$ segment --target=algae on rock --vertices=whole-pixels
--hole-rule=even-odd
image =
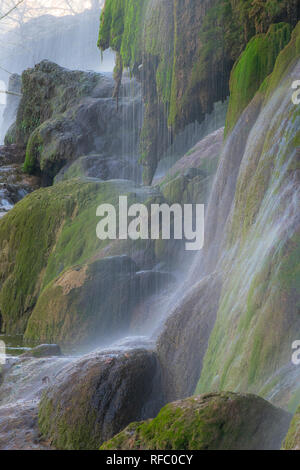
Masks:
[[[200,2],[177,0],[106,0],[101,20],[98,45],[102,51],[110,47],[119,54],[118,69],[116,74],[119,81],[122,68],[129,67],[132,74],[141,81],[145,105],[145,114],[140,148],[141,160],[144,166],[144,180],[147,185],[151,183],[157,164],[173,137],[189,123],[203,121],[205,114],[211,113],[215,102],[225,100],[229,93],[229,81],[231,69],[246,45],[255,34],[266,33],[272,23],[285,22],[295,26],[300,13],[298,5],[287,2],[260,2],[258,11],[252,0],[205,0]]]
[[[299,407],[293,419],[286,438],[283,444],[283,449],[286,450],[300,450],[300,407]]]
[[[197,390],[200,393],[213,390],[226,390],[249,391],[260,395],[292,410],[298,405],[295,397],[299,395],[299,371],[291,365],[291,343],[300,334],[299,301],[299,221],[296,208],[299,203],[299,163],[296,148],[299,137],[300,121],[299,108],[292,103],[290,85],[299,75],[300,59],[299,39],[300,27],[299,23],[293,32],[291,41],[279,54],[272,74],[262,86],[254,99],[242,115],[228,140],[232,145],[244,127],[245,116],[255,109],[257,117],[252,124],[238,169],[237,183],[227,200],[227,215],[225,231],[213,210],[216,206],[214,198],[209,202],[207,226],[214,227],[214,232],[224,231],[220,242],[212,247],[215,253],[215,263],[212,268],[221,271],[224,279],[217,320],[211,336]],[[222,180],[226,179],[224,172],[232,158],[232,150],[226,145],[223,151],[213,193]],[[220,199],[225,198],[225,189],[219,193]]]
[[[171,403],[164,407],[155,419],[140,423],[133,423],[112,439],[101,446],[100,450],[236,450],[279,450],[284,436],[288,428],[291,418],[289,414],[277,408],[260,398],[253,395],[228,393],[202,395]]]
[[[158,370],[158,363],[154,352],[142,349],[124,351],[115,349],[92,353],[74,361],[59,372],[57,379],[57,384],[45,391],[39,407],[39,427],[44,438],[50,439],[55,447],[61,450],[97,450],[102,442],[110,438],[120,431],[132,421],[146,419],[155,415],[161,406],[161,393]]]

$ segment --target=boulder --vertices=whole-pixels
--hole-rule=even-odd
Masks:
[[[145,202],[157,199],[158,191],[152,188],[143,188],[129,181],[123,180],[102,182],[96,179],[84,178],[66,181],[49,188],[43,188],[29,195],[17,204],[0,222],[0,262],[1,270],[0,299],[2,324],[7,334],[24,333],[29,319],[40,295],[44,290],[44,298],[49,297],[49,292],[62,292],[57,301],[57,305],[63,299],[74,302],[72,289],[68,295],[59,284],[60,276],[63,286],[65,277],[80,276],[80,272],[85,270],[87,265],[100,266],[95,261],[112,256],[108,251],[110,240],[99,240],[95,232],[99,220],[96,216],[97,207],[104,203],[111,203],[117,208],[120,194],[128,196],[129,205],[135,202]],[[126,239],[114,256],[142,251],[144,243],[127,243]],[[37,341],[56,343],[58,338],[35,337]],[[51,313],[47,307],[42,314],[47,322],[51,320]],[[153,263],[153,250],[149,255]],[[90,302],[96,297],[90,294]],[[144,269],[144,265],[139,264],[139,269]],[[116,239],[113,244],[119,244]],[[53,314],[58,312],[55,308]]]
[[[39,414],[39,425],[42,436],[51,442],[57,449],[74,450],[98,449],[102,442],[119,432],[132,421],[145,419],[155,416],[161,405],[161,400],[157,359],[153,352],[143,349],[138,350],[97,352],[83,357],[65,368],[58,374],[56,384],[45,392],[40,403]]]
[[[133,423],[118,435],[101,446],[101,450],[264,450],[279,449],[283,438],[291,420],[291,416],[284,411],[274,406],[257,396],[226,392],[218,394],[210,394],[193,397],[168,404],[163,408],[155,419],[139,423]]]
[[[92,262],[86,265],[73,267],[65,272],[46,287],[41,294],[30,318],[25,333],[25,340],[30,341],[55,341],[61,344],[78,346],[93,343],[98,345],[107,343],[129,332],[130,325],[133,330],[132,319],[134,307],[147,297],[158,291],[169,282],[170,277],[158,272],[138,272],[136,264],[126,255],[105,258]]]
[[[130,79],[124,79],[121,90],[124,99],[120,99],[118,103],[112,98],[114,86],[113,78],[108,74],[104,75],[93,72],[70,71],[48,61],[43,61],[32,69],[26,70],[22,76],[22,98],[19,106],[15,130],[11,134],[13,142],[26,147],[25,170],[30,173],[41,173],[45,185],[51,184],[53,179],[65,165],[84,155],[97,154],[101,156],[99,166],[104,165],[102,173],[106,171],[107,157],[120,158],[126,155],[133,165],[137,160],[138,132],[142,109],[139,88],[137,84],[130,89]],[[125,97],[134,90],[130,100]],[[122,164],[118,176],[122,177]]]

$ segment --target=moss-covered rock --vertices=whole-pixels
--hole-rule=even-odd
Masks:
[[[264,80],[273,70],[277,56],[280,52],[290,41],[292,28],[289,24],[284,23],[280,23],[271,26],[266,34],[260,34],[251,39],[246,48],[232,70],[230,81],[230,96],[229,107],[226,122],[226,134],[231,131],[238,119],[257,91]]]
[[[0,256],[1,274],[0,309],[3,322],[3,327],[7,333],[23,333],[41,292],[52,282],[68,270],[77,266],[83,267],[95,261],[95,257],[99,256],[104,257],[110,255],[100,255],[101,251],[109,245],[109,240],[99,240],[96,235],[96,228],[98,221],[96,215],[96,208],[103,203],[111,203],[117,208],[120,194],[128,195],[129,203],[147,201],[157,194],[156,190],[149,188],[142,188],[129,181],[111,181],[105,182],[89,179],[76,179],[58,184],[50,188],[41,189],[26,197],[11,210],[0,222],[0,240],[1,252]],[[54,282],[51,289],[58,289]],[[43,314],[47,316],[48,309]],[[52,336],[50,341],[55,340]],[[58,290],[63,291],[59,286]]]
[[[163,408],[155,419],[140,423],[133,423],[118,435],[102,445],[101,450],[211,450],[256,450],[279,449],[285,432],[289,425],[291,418],[289,414],[271,405],[262,399],[253,395],[242,395],[229,393],[219,394],[209,394],[190,398],[169,404]]]
[[[114,87],[113,77],[90,72],[72,71],[63,68],[49,61],[44,61],[30,69],[26,70],[22,75],[22,97],[18,112],[15,130],[15,142],[26,147],[26,156],[24,164],[25,171],[32,173],[42,172],[45,184],[49,184],[65,164],[69,164],[79,157],[93,153],[106,158],[110,156],[116,158],[122,156],[134,159],[134,154],[137,149],[139,124],[141,116],[141,105],[139,87],[136,83],[133,88],[132,100],[121,99],[118,103],[112,98]],[[122,84],[122,92],[125,97],[130,86],[128,78]],[[124,133],[128,135],[128,144],[124,143],[123,138]],[[122,112],[127,114],[127,119],[122,119]],[[119,179],[123,174],[118,174]]]
[[[77,177],[89,177],[101,179],[103,181],[115,179],[126,179],[136,181],[140,180],[140,168],[134,160],[108,155],[105,156],[101,155],[89,155],[80,157],[72,163],[68,164],[64,167],[62,169],[55,178],[54,183],[68,180]]]
[[[293,419],[289,430],[286,438],[283,444],[283,449],[288,450],[300,450],[300,409],[299,407]]]
[[[56,378],[57,383],[43,394],[39,409],[39,426],[43,437],[50,440],[56,448],[67,450],[92,450],[98,449],[100,444],[117,433],[134,420],[146,419],[155,415],[161,406],[161,401],[159,381],[155,380],[157,369],[157,360],[154,353],[144,350],[136,350],[124,352],[114,350],[103,353],[94,353],[75,361],[61,371]]]
[[[119,55],[117,76],[119,81],[123,67],[128,67],[137,78],[141,79],[145,101],[145,116],[143,130],[141,137],[141,160],[144,166],[144,181],[149,185],[153,177],[156,166],[172,136],[192,122],[203,120],[206,113],[211,113],[214,103],[225,99],[229,93],[229,76],[234,63],[251,38],[256,34],[266,33],[272,23],[286,22],[294,26],[299,18],[299,8],[295,3],[275,1],[269,2],[258,2],[251,0],[207,0],[199,2],[192,0],[185,1],[157,0],[106,0],[101,20],[98,46],[103,50],[112,47]]]
[[[56,242],[58,234],[64,223],[65,219],[72,216],[76,203],[73,191],[79,186],[72,183],[59,188],[54,192],[52,188],[37,191],[28,196],[15,206],[0,222],[0,236],[1,252],[0,256],[1,274],[0,308],[5,330],[9,333],[22,332],[25,328],[28,319],[36,302],[49,256]]]
[[[300,124],[299,108],[292,103],[290,85],[299,75],[299,62],[300,52],[298,46],[300,29],[298,24],[294,31],[290,43],[280,52],[272,75],[267,79],[238,122],[229,138],[222,154],[213,194],[208,211],[207,227],[219,234],[217,239],[209,240],[205,257],[213,258],[212,269],[220,270],[224,280],[217,319],[210,341],[197,391],[201,393],[216,390],[248,391],[259,394],[275,403],[295,411],[299,403],[299,370],[291,365],[291,345],[300,333],[299,300],[299,220],[294,209],[299,203],[299,161],[297,154]],[[245,117],[253,110],[257,115],[246,135],[247,142],[238,165],[237,182],[232,181],[232,163],[237,156],[233,147],[244,130]],[[217,200],[227,202],[222,209],[224,220],[216,212]],[[230,179],[233,191],[223,183]]]
[[[130,327],[134,330],[134,325],[131,318],[134,307],[145,298],[158,291],[170,280],[170,276],[162,274],[158,272],[138,273],[136,264],[127,256],[121,256],[101,259],[82,266],[76,266],[66,271],[47,286],[40,295],[26,328],[25,337],[29,342],[40,341],[55,341],[63,345],[73,345],[77,347],[89,343],[102,344],[117,338],[129,332]]]

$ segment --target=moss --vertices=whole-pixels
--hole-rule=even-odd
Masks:
[[[110,47],[120,53],[124,67],[129,67],[131,72],[142,81],[146,109],[141,142],[141,160],[145,168],[144,177],[146,184],[151,184],[157,163],[170,143],[170,139],[188,124],[196,121],[201,122],[205,115],[212,112],[214,103],[226,99],[229,93],[229,79],[232,66],[251,38],[259,32],[263,37],[272,23],[278,23],[268,32],[270,41],[256,41],[252,46],[251,57],[257,55],[254,49],[258,48],[262,58],[254,74],[255,58],[251,64],[251,74],[247,78],[247,91],[241,90],[236,94],[241,94],[244,102],[239,103],[240,95],[236,98],[227,127],[231,127],[238,114],[249,101],[266,75],[271,72],[276,55],[288,40],[289,25],[282,27],[282,21],[293,23],[298,14],[296,6],[275,0],[257,3],[252,0],[214,0],[199,2],[192,0],[185,2],[167,0],[163,1],[145,0],[106,0],[101,20],[98,44],[102,51]],[[237,82],[241,87],[244,83],[242,78]]]
[[[141,240],[137,243],[130,240],[99,240],[96,235],[97,218],[96,209],[101,204],[110,202],[117,210],[120,195],[127,195],[129,206],[134,203],[160,203],[165,200],[157,189],[141,187],[127,180],[120,180],[104,182],[90,178],[78,178],[59,183],[50,188],[40,190],[28,196],[14,207],[0,222],[0,256],[1,276],[0,307],[4,330],[8,333],[25,333],[28,340],[48,342],[78,342],[85,341],[87,336],[95,336],[97,323],[97,335],[110,331],[116,333],[121,327],[125,330],[129,324],[128,316],[135,298],[131,292],[135,285],[132,273],[120,268],[116,271],[111,265],[101,268],[102,258],[127,254],[141,262],[141,267],[155,264],[154,242],[147,240]],[[105,283],[105,279],[110,281],[110,290]],[[95,266],[99,267],[94,273],[90,272]],[[89,295],[97,290],[98,296]],[[65,286],[73,286],[69,291]],[[121,312],[120,305],[124,306]]]
[[[55,278],[63,271],[69,267],[85,263],[92,255],[99,251],[107,245],[110,241],[100,241],[95,235],[97,220],[95,215],[96,209],[101,203],[109,203],[117,208],[120,194],[128,196],[128,202],[129,206],[138,200],[142,202],[149,197],[148,191],[139,190],[132,182],[126,181],[120,181],[112,182],[111,181],[99,183],[90,183],[88,191],[83,184],[83,186],[78,185],[78,191],[76,195],[77,202],[76,217],[66,221],[62,230],[54,252],[49,258],[44,280],[43,285],[44,287]]]
[[[270,26],[267,34],[261,34],[256,36],[249,42],[245,51],[244,51],[232,70],[230,81],[230,96],[229,107],[227,116],[225,133],[228,134],[233,128],[239,117],[250,102],[265,79],[273,70],[277,56],[280,52],[290,41],[292,28],[289,24],[281,23]]]
[[[76,205],[75,199],[70,195],[78,188],[72,183],[64,187],[60,186],[56,191],[49,189],[39,190],[27,197],[15,206],[0,222],[1,266],[1,276],[0,307],[5,329],[11,333],[24,331],[24,324],[27,320],[37,299],[48,257],[56,242],[57,238],[66,218],[71,216]]]
[[[227,390],[250,391],[280,402],[282,406],[288,407],[292,395],[296,394],[299,387],[294,377],[290,379],[289,389],[283,385],[279,394],[280,384],[286,384],[286,375],[291,359],[291,345],[300,330],[299,305],[300,276],[299,269],[299,229],[295,216],[290,216],[291,200],[287,194],[296,190],[299,165],[294,142],[298,139],[300,118],[299,109],[293,105],[286,90],[290,87],[292,66],[295,62],[295,39],[299,29],[297,25],[290,42],[277,58],[274,70],[275,77],[285,63],[285,75],[281,74],[280,85],[275,91],[268,92],[274,77],[272,73],[258,94],[263,100],[263,106],[251,132],[240,169],[230,218],[226,231],[226,249],[221,268],[224,272],[224,281],[217,319],[209,344],[197,390],[197,394],[212,390]],[[244,123],[242,119],[231,138],[235,139]],[[249,106],[250,111],[254,103]]]
[[[300,407],[299,407],[294,417],[290,427],[289,431],[285,440],[283,444],[283,448],[286,450],[300,450]]]
[[[41,137],[38,132],[35,131],[30,137],[27,145],[26,152],[25,160],[23,168],[26,173],[33,174],[37,169],[38,165],[38,161],[43,150],[43,141]]]
[[[51,179],[66,161],[73,158],[80,143],[78,125],[76,121],[76,106],[80,99],[90,95],[96,86],[106,79],[95,73],[75,71],[70,71],[48,61],[44,61],[34,67],[23,72],[22,77],[22,98],[18,110],[17,119],[12,135],[14,141],[19,145],[26,148],[26,157],[24,165],[24,170],[29,173],[44,171],[49,173]],[[58,149],[60,138],[63,142]]]
[[[300,21],[297,25],[293,30],[291,40],[287,46],[283,49],[279,55],[277,60],[272,74],[268,82],[265,96],[266,102],[270,97],[271,95],[279,85],[281,81],[284,77],[287,71],[295,64],[298,59],[300,55]]]
[[[183,202],[183,196],[185,189],[187,185],[187,180],[183,177],[185,176],[178,176],[173,179],[162,187],[162,192],[164,196],[164,197],[169,204],[175,203],[179,203],[179,204]]]
[[[72,266],[84,263],[99,250],[108,244],[108,241],[102,241],[97,238],[95,232],[97,223],[96,208],[103,202],[117,203],[120,192],[130,193],[134,199],[139,189],[129,182],[95,182],[88,180],[72,180],[58,184],[53,187],[39,190],[28,196],[15,206],[0,222],[0,239],[1,253],[0,258],[1,274],[0,308],[6,333],[24,332],[28,319],[31,314],[41,290],[63,271]]]
[[[269,435],[265,434],[267,427],[277,419],[285,421],[284,429],[288,427],[289,420],[288,415],[286,421],[283,417],[284,413],[274,408],[259,398],[248,395],[241,396],[231,393],[211,394],[191,398],[169,404],[163,408],[155,419],[140,423],[133,423],[121,433],[103,445],[99,450],[143,450],[147,449],[156,450],[221,450],[270,448],[280,445],[280,439],[273,438],[271,429],[268,430]]]
[[[95,413],[91,409],[86,416],[84,421],[82,420],[77,422],[76,427],[70,427],[66,419],[61,418],[57,426],[56,433],[59,437],[53,443],[57,449],[76,450],[95,450],[98,443],[91,438],[91,429],[95,421]],[[55,409],[52,400],[47,398],[45,393],[40,403],[39,424],[39,428],[42,435],[46,436],[49,431],[49,424],[55,412],[62,412],[64,411]],[[86,394],[82,395],[81,406],[83,406],[87,396]]]
[[[299,406],[300,400],[300,388],[298,388],[292,395],[289,402],[288,407],[288,411],[293,414],[296,413],[297,410]]]
[[[69,364],[58,374],[56,384],[45,392],[39,405],[39,427],[44,438],[52,442],[55,448],[62,450],[96,450],[102,442],[110,438],[130,423],[145,415],[144,402],[151,398],[151,387],[157,366],[156,356],[151,352],[140,349],[126,352],[95,353],[83,356]],[[150,413],[157,412],[157,405],[152,405]]]
[[[101,16],[101,25],[98,43],[99,47],[104,50],[110,47],[116,51],[121,53],[122,60],[125,67],[129,67],[132,69],[141,62],[142,54],[141,46],[142,44],[141,38],[142,34],[142,16],[148,0],[121,0],[117,1],[111,0],[107,0]]]
[[[106,340],[106,338],[116,336],[120,331],[125,332],[130,324],[130,317],[132,300],[132,293],[136,285],[135,280],[136,264],[125,256],[100,259],[83,266],[76,266],[66,271],[46,287],[41,293],[31,316],[28,322],[24,337],[29,342],[37,341],[78,347],[80,345],[97,341],[98,344]]]

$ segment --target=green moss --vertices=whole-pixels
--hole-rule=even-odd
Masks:
[[[101,20],[98,45],[102,51],[111,47],[120,54],[124,68],[129,67],[131,72],[142,81],[146,109],[141,140],[141,161],[145,168],[144,180],[147,185],[151,183],[157,164],[169,143],[170,136],[179,132],[188,124],[196,121],[201,122],[206,114],[212,113],[214,102],[225,100],[229,93],[229,79],[232,66],[254,34],[260,34],[260,39],[255,41],[248,50],[248,64],[244,73],[238,69],[236,96],[234,94],[232,106],[228,119],[228,131],[232,128],[237,118],[267,75],[271,72],[277,54],[287,41],[290,30],[289,25],[277,22],[282,21],[288,22],[297,17],[297,8],[279,0],[269,0],[265,2],[249,0],[213,0],[204,4],[189,0],[184,5],[181,1],[127,0],[106,0]],[[272,23],[278,23],[267,32]],[[262,40],[266,32],[269,39]]]
[[[266,34],[261,34],[256,36],[249,42],[245,51],[244,51],[232,70],[230,81],[230,98],[226,124],[226,129],[225,133],[228,134],[233,128],[239,117],[250,102],[265,79],[273,70],[277,57],[280,52],[290,41],[292,27],[288,24],[280,23],[271,26]]]
[[[118,199],[120,192],[131,193],[133,198],[138,189],[129,182],[94,182],[90,180],[71,180],[46,189],[39,190],[26,197],[11,210],[0,222],[0,241],[1,251],[0,255],[1,275],[0,308],[6,333],[20,333],[24,332],[28,319],[31,314],[41,290],[63,271],[72,266],[84,263],[93,255],[109,242],[99,240],[96,236],[96,227],[97,223],[96,210],[99,204],[109,201],[117,206]]]
[[[130,309],[132,301],[130,289],[134,281],[133,277],[137,268],[131,259],[124,256],[107,258],[90,262],[86,265],[74,267],[65,272],[47,286],[41,293],[31,316],[28,322],[24,337],[29,343],[37,341],[48,343],[58,343],[69,347],[73,345],[77,347],[82,344],[105,341],[107,337],[111,337],[121,330],[125,332],[130,322]]]
[[[118,0],[117,2],[113,0],[107,0],[101,18],[101,24],[98,43],[99,47],[104,50],[110,47],[116,51],[121,53],[122,59],[124,66],[132,69],[141,62],[142,53],[141,49],[142,41],[142,16],[148,0]]]
[[[300,54],[300,21],[292,32],[291,40],[287,46],[283,49],[279,55],[277,60],[272,74],[268,83],[265,98],[267,101],[271,95],[279,85],[281,81],[284,77],[289,68],[293,66],[299,58]]]
[[[38,161],[43,150],[43,141],[39,133],[35,131],[30,137],[27,145],[26,152],[25,160],[23,168],[26,173],[33,174],[37,169],[38,165]]]
[[[8,333],[26,333],[27,339],[50,342],[80,341],[87,334],[88,326],[100,321],[103,331],[112,329],[116,330],[122,324],[125,329],[128,325],[123,323],[127,317],[120,314],[120,295],[123,294],[123,302],[129,309],[132,299],[126,297],[130,292],[130,285],[121,290],[121,281],[115,296],[105,295],[111,291],[106,287],[102,296],[97,297],[96,301],[90,293],[99,290],[104,281],[101,276],[102,270],[89,276],[89,270],[95,265],[97,258],[121,255],[127,253],[131,256],[144,256],[148,262],[154,263],[154,243],[146,240],[136,243],[129,240],[124,242],[105,240],[99,240],[96,235],[96,226],[99,221],[96,216],[96,208],[103,203],[109,203],[118,208],[120,194],[128,196],[128,204],[162,202],[163,198],[156,189],[140,187],[132,182],[124,180],[102,182],[91,178],[79,178],[56,184],[55,186],[34,192],[17,204],[0,222],[0,260],[1,272],[0,307],[4,330]],[[62,286],[75,283],[75,288],[66,292]],[[115,322],[106,313],[116,312]],[[80,271],[87,269],[87,278],[80,276]],[[91,337],[94,332],[92,326],[89,331]],[[112,267],[108,267],[107,272],[113,272]],[[124,271],[120,270],[116,277]],[[124,281],[129,277],[124,276]]]
[[[300,274],[299,269],[299,230],[295,218],[289,216],[291,200],[287,193],[289,188],[296,187],[296,176],[299,166],[295,146],[298,139],[300,118],[299,109],[293,105],[286,91],[290,86],[290,71],[295,62],[295,40],[300,31],[297,25],[290,42],[279,55],[274,68],[275,82],[272,73],[257,94],[263,103],[257,121],[250,135],[239,173],[231,216],[227,226],[226,251],[223,261],[224,281],[217,319],[209,344],[197,390],[197,394],[213,390],[234,390],[258,393],[267,398],[276,396],[282,406],[288,407],[292,396],[299,390],[295,381],[278,397],[279,384],[286,383],[285,369],[289,367],[291,358],[291,345],[300,330],[299,305]],[[249,108],[249,112],[256,107],[254,101]],[[237,135],[244,123],[240,123],[237,128]],[[278,83],[275,94],[272,83]],[[278,70],[282,71],[281,77],[278,82]],[[286,67],[283,75],[282,64]]]
[[[56,242],[59,233],[66,219],[71,217],[77,201],[72,196],[78,187],[72,183],[68,185],[58,187],[56,191],[52,189],[42,189],[28,196],[15,206],[0,222],[0,241],[1,249],[0,262],[2,267],[1,274],[0,308],[6,331],[11,333],[24,331],[24,327],[38,296],[44,271],[50,254]]]
[[[272,431],[268,429],[269,435],[264,434],[268,426],[277,419],[282,420],[284,413],[272,407],[267,403],[257,397],[245,395],[241,396],[229,393],[212,394],[195,397],[169,404],[163,408],[155,419],[139,423],[133,423],[111,440],[103,444],[100,450],[128,450],[132,449],[139,450],[218,450],[265,448],[278,445],[272,437]],[[286,419],[285,428],[290,420]]]
[[[77,422],[75,427],[70,426],[66,419],[61,418],[58,422],[55,435],[57,436],[52,444],[58,449],[73,450],[95,450],[97,447],[97,442],[91,438],[91,429],[96,421],[94,412],[90,409],[86,414],[84,422],[83,420]],[[45,393],[40,403],[39,422],[39,427],[41,434],[47,436],[51,427],[52,418],[55,413],[63,412],[64,411],[55,409],[52,400],[47,398]],[[87,394],[82,394],[82,407],[84,407]]]
[[[67,220],[62,230],[54,252],[49,257],[44,279],[43,284],[44,287],[66,269],[75,265],[80,265],[86,262],[92,255],[106,246],[110,241],[102,241],[97,238],[95,232],[97,221],[95,214],[98,206],[103,203],[109,203],[117,208],[120,194],[127,195],[129,205],[136,201],[136,198],[144,201],[143,191],[139,192],[137,187],[132,183],[128,181],[109,182],[91,183],[87,187],[78,185],[76,196],[77,204],[76,213],[76,217]],[[56,187],[63,185],[65,183],[61,183],[53,188],[54,192]],[[148,197],[147,190],[144,197]]]
[[[295,415],[291,424],[289,431],[285,440],[283,444],[283,448],[286,450],[299,450],[300,448],[300,408],[299,406],[298,410]]]

